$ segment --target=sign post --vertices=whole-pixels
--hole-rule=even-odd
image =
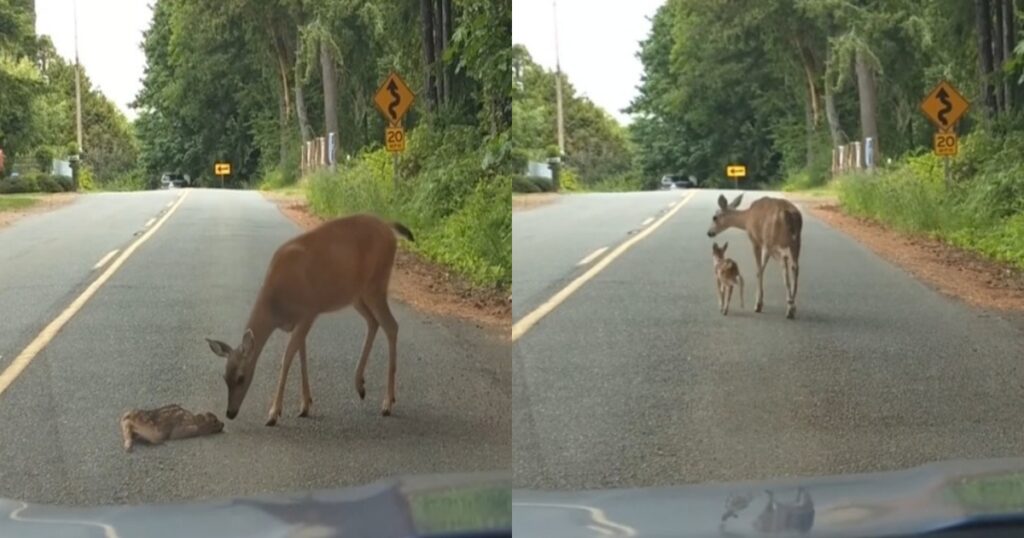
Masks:
[[[405,150],[405,135],[402,121],[415,99],[415,95],[397,73],[391,72],[381,85],[375,94],[373,99],[377,108],[389,123],[385,131],[385,145],[387,150],[393,154],[393,176],[394,186],[397,191],[399,179],[398,168],[399,154]]]
[[[231,167],[230,163],[220,162],[215,163],[215,174],[219,177],[221,184],[222,190],[224,187],[224,176],[231,174]]]
[[[734,181],[734,188],[738,188],[738,182],[742,179],[746,177],[746,165],[728,165],[726,168],[726,173],[727,177]]]
[[[951,184],[952,180],[950,157],[956,155],[958,150],[958,140],[955,129],[958,122],[970,107],[970,103],[947,81],[943,80],[921,101],[920,110],[938,128],[933,138],[933,150],[936,155],[944,158],[945,179],[948,188]]]

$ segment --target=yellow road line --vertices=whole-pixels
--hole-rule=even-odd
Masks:
[[[133,243],[79,296],[38,334],[34,340],[22,351],[0,375],[0,397],[45,347],[49,344],[61,329],[112,276],[130,256],[164,224],[187,197],[187,190],[157,223]]]
[[[541,319],[556,308],[584,284],[595,276],[619,256],[658,228],[692,199],[697,191],[691,191],[683,197],[675,207],[655,222],[623,243],[584,273],[558,292],[544,303],[513,324],[511,334],[511,340],[515,341],[524,334]]]
[[[646,226],[651,223],[654,219],[654,217],[649,217],[643,221],[641,225],[641,227]]]
[[[156,219],[156,217],[154,217],[150,219],[144,224],[144,228],[148,228],[149,227],[153,224]]]

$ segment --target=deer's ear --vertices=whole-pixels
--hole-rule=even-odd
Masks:
[[[231,347],[221,341],[205,338],[214,354],[223,358],[227,358],[231,351]]]
[[[744,194],[740,194],[729,204],[729,208],[732,209],[736,209],[740,204],[742,200]]]
[[[725,242],[721,248],[721,251],[724,253],[728,247],[728,242]]]
[[[720,208],[724,209],[726,208],[728,204],[727,200],[723,194],[720,194],[719,198],[718,199],[718,204]]]
[[[248,357],[254,346],[254,334],[251,329],[247,329],[246,333],[243,335],[242,342],[240,348],[240,352],[243,357]]]

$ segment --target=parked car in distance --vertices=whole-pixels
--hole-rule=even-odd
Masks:
[[[164,173],[160,180],[160,188],[164,189],[175,188],[180,188],[193,185],[190,177],[188,174],[174,173]]]
[[[697,187],[698,183],[696,177],[692,175],[674,174],[668,174],[661,177],[661,189],[666,190],[692,188]]]

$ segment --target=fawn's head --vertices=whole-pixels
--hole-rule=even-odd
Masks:
[[[206,339],[213,353],[220,357],[225,358],[225,372],[223,377],[228,389],[228,403],[226,415],[229,420],[235,418],[252,381],[254,360],[253,353],[256,344],[253,333],[250,328],[243,336],[241,344],[235,349],[221,341]]]
[[[728,246],[728,242],[725,242],[720,248],[716,241],[712,246],[712,253],[714,261],[720,261],[724,259],[726,250]]]
[[[729,217],[735,213],[742,200],[743,195],[739,194],[732,202],[728,202],[724,195],[720,195],[718,199],[718,204],[719,208],[713,216],[711,225],[707,232],[708,237],[714,237],[726,229],[730,226],[730,221]]]

